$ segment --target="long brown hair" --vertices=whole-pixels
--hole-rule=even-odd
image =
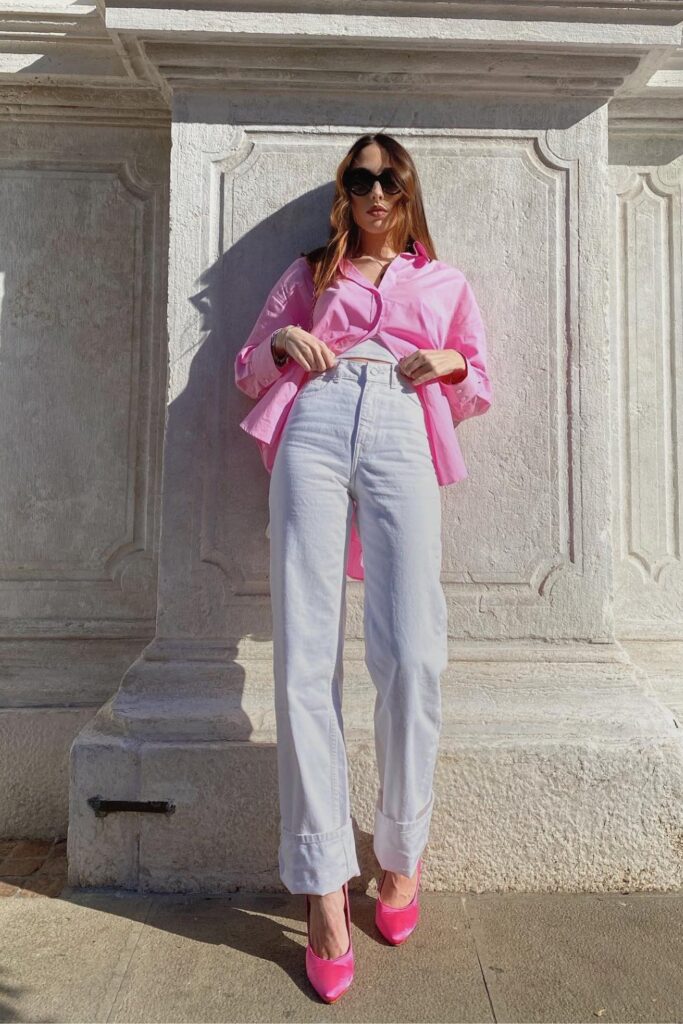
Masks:
[[[422,243],[432,259],[436,259],[436,253],[427,225],[418,173],[412,158],[406,149],[393,136],[381,132],[364,134],[355,141],[337,168],[335,193],[330,214],[330,235],[327,244],[300,254],[307,258],[313,277],[316,297],[333,283],[342,258],[352,258],[359,253],[360,231],[353,218],[351,200],[342,182],[343,174],[364,147],[373,142],[381,146],[387,153],[390,164],[404,191],[394,208],[394,225],[390,236],[398,252],[404,251],[416,240]]]

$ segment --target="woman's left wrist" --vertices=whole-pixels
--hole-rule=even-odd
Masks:
[[[278,344],[280,332],[284,330],[286,332],[287,328],[279,328],[271,333],[270,345],[272,357],[275,364],[279,369],[289,362],[289,356],[285,348],[284,350],[278,350]]]
[[[462,353],[458,353],[458,355],[462,361],[462,364],[448,374],[446,379],[446,383],[453,384],[461,383],[469,375],[469,365],[466,358]]]

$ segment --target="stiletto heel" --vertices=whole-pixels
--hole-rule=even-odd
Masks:
[[[382,902],[380,894],[386,871],[383,872],[376,901],[375,914],[375,923],[382,935],[393,945],[398,945],[404,942],[414,930],[419,920],[420,910],[418,897],[422,864],[421,858],[418,862],[418,868],[416,888],[411,902],[404,907],[392,907]]]
[[[310,901],[307,893],[306,897],[307,942],[306,953],[306,968],[308,979],[322,999],[329,1003],[335,1002],[351,985],[354,975],[354,956],[352,944],[350,908],[348,889],[348,881],[343,885],[344,897],[344,907],[349,939],[348,951],[336,958],[324,958],[317,955],[311,946],[310,935]]]

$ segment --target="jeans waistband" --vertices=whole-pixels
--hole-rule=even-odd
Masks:
[[[350,378],[354,377],[363,382],[367,379],[385,383],[391,387],[395,387],[402,383],[405,384],[407,378],[401,375],[397,363],[380,361],[372,362],[357,361],[343,358],[339,358],[334,366],[323,371],[311,371],[311,376],[324,376],[330,378]]]

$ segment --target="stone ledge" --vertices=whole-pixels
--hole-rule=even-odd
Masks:
[[[640,671],[624,666],[521,666],[454,666],[446,673],[442,737],[434,783],[436,800],[427,857],[438,889],[557,891],[674,888],[683,885],[683,735],[670,709],[646,690]],[[282,889],[277,867],[278,820],[276,751],[267,690],[264,684],[249,684],[242,698],[242,740],[148,741],[103,733],[101,716],[83,730],[73,745],[69,860],[71,885],[118,885],[142,891],[177,892]],[[372,729],[373,689],[356,676],[346,680],[343,699],[353,820],[361,864],[375,867],[371,833],[378,783]],[[98,820],[86,802],[95,793],[110,799],[172,800],[174,814],[114,814]],[[158,737],[168,723],[155,723]]]
[[[442,677],[443,730],[463,739],[471,734],[480,741],[488,735],[491,740],[521,733],[524,742],[553,736],[592,734],[619,740],[633,727],[633,735],[656,735],[678,728],[675,716],[653,693],[645,672],[631,663],[620,645],[582,645],[572,658],[572,645],[550,645],[531,660],[530,645],[521,645],[516,657],[503,648],[498,654],[487,644],[488,660],[475,657],[451,660]],[[273,699],[272,658],[264,650],[261,656],[245,659],[243,650],[232,663],[184,660],[149,662],[140,657],[128,671],[117,693],[101,708],[90,728],[106,734],[123,735],[140,740],[273,743],[275,738]],[[363,659],[363,645],[345,644],[344,714],[350,728],[363,733],[371,727],[375,690]]]

